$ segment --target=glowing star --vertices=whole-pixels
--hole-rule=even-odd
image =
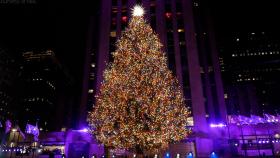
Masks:
[[[132,10],[132,15],[135,16],[143,16],[144,15],[144,11],[143,7],[142,7],[138,5],[134,6],[134,8]]]

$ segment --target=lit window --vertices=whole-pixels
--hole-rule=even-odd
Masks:
[[[184,32],[184,29],[178,29],[178,32]]]
[[[180,44],[178,45],[185,45],[185,42],[183,41],[178,43]]]
[[[88,92],[89,93],[93,93],[93,89],[89,89]]]
[[[90,73],[90,77],[94,77],[95,76],[94,73]]]
[[[229,98],[228,97],[227,93],[225,93],[224,96],[225,99]]]
[[[241,39],[237,38],[236,41],[239,42],[240,40]]]
[[[128,21],[128,17],[127,16],[123,16],[122,18],[122,22],[126,23]]]
[[[116,37],[116,31],[111,31],[110,34],[111,37]]]
[[[171,18],[172,14],[173,13],[167,12],[165,14],[166,18],[169,18],[167,19]]]
[[[200,73],[204,73],[204,71],[203,67],[200,67]]]
[[[91,67],[94,68],[95,67],[95,63],[91,63]]]
[[[194,125],[193,118],[194,117],[188,117],[187,120],[187,125],[189,126],[193,126]]]
[[[208,72],[213,72],[213,67],[211,66],[208,67]]]

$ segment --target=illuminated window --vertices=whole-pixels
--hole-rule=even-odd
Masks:
[[[89,93],[93,93],[93,89],[89,89],[88,92]]]
[[[90,77],[94,77],[95,76],[94,73],[90,73]]]
[[[187,126],[194,126],[193,117],[188,117],[187,120]]]
[[[122,22],[126,23],[128,21],[128,17],[126,16],[122,16]]]
[[[204,73],[204,71],[203,67],[200,67],[200,73]]]
[[[111,31],[110,34],[111,37],[116,37],[116,31]]]
[[[184,29],[178,29],[178,32],[184,32]]]
[[[225,100],[226,99],[228,98],[228,94],[226,92],[224,95]]]
[[[165,14],[166,18],[170,19],[172,15],[172,13],[170,12],[166,12]]]
[[[179,45],[185,45],[185,43],[186,42],[183,41],[179,42]]]
[[[208,72],[213,72],[213,67],[211,66],[208,67]]]
[[[94,68],[95,67],[95,63],[91,63],[91,67]]]

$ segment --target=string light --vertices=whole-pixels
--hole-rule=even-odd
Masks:
[[[120,149],[132,150],[138,154],[139,150],[144,151],[156,152],[161,149],[166,148],[170,142],[175,142],[185,138],[191,132],[186,129],[187,119],[190,113],[185,106],[183,96],[177,79],[172,74],[168,68],[166,55],[162,51],[162,45],[159,39],[150,26],[145,21],[143,17],[144,11],[140,6],[135,6],[133,10],[133,16],[122,36],[116,45],[116,50],[113,54],[114,61],[108,65],[104,72],[104,79],[101,85],[100,91],[96,97],[96,103],[92,111],[88,116],[88,120],[90,128],[90,132],[95,135],[97,140],[109,147]]]

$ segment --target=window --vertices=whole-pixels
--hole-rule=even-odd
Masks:
[[[88,92],[89,93],[93,93],[93,89],[89,89]]]

